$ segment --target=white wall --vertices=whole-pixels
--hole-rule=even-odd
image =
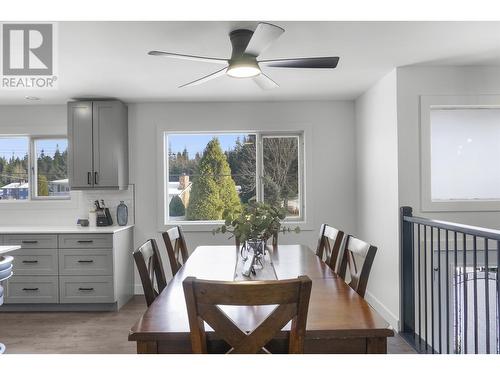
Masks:
[[[356,154],[357,158],[356,173],[357,224],[356,235],[379,248],[377,252],[372,268],[365,298],[376,308],[393,327],[397,327],[399,316],[399,285],[398,198],[397,99],[397,75],[394,69],[355,101],[356,125]]]
[[[401,206],[405,205],[413,207],[415,216],[422,216],[479,226],[500,229],[500,212],[420,212],[420,189],[421,185],[420,176],[420,112],[419,101],[421,95],[484,95],[500,93],[500,67],[457,67],[453,66],[435,67],[404,67],[397,70],[398,119],[399,169],[399,202]]]
[[[306,185],[308,225],[315,230],[280,236],[280,242],[302,243],[315,248],[320,224],[326,222],[350,232],[355,229],[355,192],[353,188],[355,179],[354,120],[353,102],[326,102],[200,103],[142,103],[129,105],[130,173],[131,182],[136,185],[136,219],[135,244],[138,245],[150,237],[160,239],[158,231],[157,213],[160,208],[157,201],[157,189],[162,182],[162,177],[157,171],[157,165],[161,160],[157,139],[158,129],[187,131],[236,130],[286,129],[301,127],[307,130],[305,150],[308,167],[306,171]],[[192,251],[197,245],[208,244],[231,244],[224,235],[213,236],[210,232],[186,232],[188,246]],[[170,272],[167,261],[165,268]],[[140,291],[138,284],[136,290]]]
[[[78,218],[88,218],[88,208],[95,199],[104,199],[116,220],[116,207],[122,199],[129,207],[129,223],[133,223],[133,185],[128,190],[119,192],[115,191],[71,192],[71,200],[59,201],[43,201],[29,202],[25,201],[9,202],[0,202],[0,226],[23,225],[75,225]],[[0,135],[67,135],[67,114],[66,105],[15,105],[13,106],[0,106]]]

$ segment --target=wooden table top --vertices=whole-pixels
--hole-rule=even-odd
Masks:
[[[394,334],[389,325],[368,303],[355,292],[307,247],[302,245],[280,245],[275,249],[270,251],[271,267],[274,267],[276,278],[287,279],[305,275],[312,279],[312,288],[309,307],[306,337],[388,337]],[[240,251],[234,246],[199,246],[193,253],[185,264],[164,290],[131,329],[129,335],[129,341],[157,341],[181,339],[190,333],[182,284],[185,277],[192,276],[202,279],[234,281]],[[243,307],[237,306],[223,306],[224,310],[241,329],[250,331],[268,315],[274,306]],[[207,336],[211,330],[207,325]]]

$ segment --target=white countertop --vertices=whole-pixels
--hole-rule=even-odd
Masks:
[[[110,233],[110,234],[122,231],[134,227],[134,225],[119,226],[113,225],[114,226],[98,227],[82,227],[74,225],[75,226],[0,226],[0,234],[55,234],[64,233],[69,234],[92,233]]]
[[[8,246],[0,246],[0,255],[4,253],[8,253],[8,252],[20,249],[22,247],[15,245],[10,245]]]

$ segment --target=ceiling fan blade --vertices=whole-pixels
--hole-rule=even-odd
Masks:
[[[147,54],[153,56],[160,56],[179,59],[194,61],[207,62],[212,63],[223,64],[227,64],[228,60],[227,59],[207,57],[191,55],[172,53],[161,51],[151,51]]]
[[[258,56],[273,42],[285,31],[284,29],[275,25],[268,23],[259,23],[248,44],[245,50],[245,53],[254,56]]]
[[[205,83],[211,80],[219,77],[224,75],[227,71],[227,67],[224,67],[224,68],[217,71],[208,75],[198,79],[190,82],[180,86],[178,87],[181,88],[189,87]]]
[[[267,67],[296,68],[312,68],[331,69],[336,68],[340,57],[315,57],[313,58],[304,58],[282,59],[267,60],[259,61],[259,65]]]
[[[261,74],[255,77],[253,77],[254,82],[262,89],[265,90],[270,90],[279,87],[279,85],[273,80],[269,77],[263,73],[261,73]]]

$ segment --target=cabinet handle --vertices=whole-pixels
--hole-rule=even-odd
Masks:
[[[95,289],[93,288],[79,288],[79,291],[92,291]]]
[[[37,263],[39,262],[36,260],[23,260],[22,263],[32,264]]]
[[[25,244],[35,244],[39,242],[36,240],[23,240],[22,243]]]
[[[87,181],[88,185],[91,185],[91,172],[87,172]]]
[[[38,288],[24,288],[21,290],[26,291],[37,291],[40,289]]]
[[[92,263],[95,261],[91,260],[78,260],[78,263]]]
[[[93,240],[79,240],[76,242],[81,243],[93,243]]]
[[[94,172],[94,184],[98,184],[98,172],[96,172],[98,171]]]

